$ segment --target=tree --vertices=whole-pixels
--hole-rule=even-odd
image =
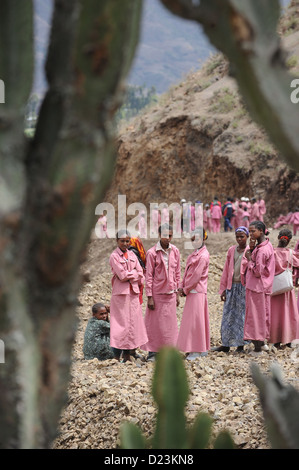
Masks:
[[[0,425],[0,448],[48,448],[56,435],[58,419],[66,399],[72,344],[76,327],[75,312],[77,293],[80,286],[79,270],[94,221],[94,208],[102,198],[112,175],[115,156],[113,126],[113,116],[122,100],[124,79],[128,73],[138,39],[142,0],[113,1],[109,0],[55,0],[46,67],[46,74],[49,86],[41,107],[34,137],[30,142],[24,136],[24,110],[32,85],[33,57],[33,1],[3,0],[0,4],[0,75],[5,84],[5,104],[1,108],[0,153],[1,170],[0,207],[1,218],[0,323],[1,338],[5,346],[5,364],[0,364]]]

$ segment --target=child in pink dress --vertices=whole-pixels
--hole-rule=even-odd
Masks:
[[[209,315],[208,310],[207,289],[209,262],[209,253],[207,249],[204,245],[204,240],[208,239],[206,232],[201,228],[196,228],[192,235],[191,240],[195,249],[187,259],[183,280],[180,285],[179,292],[180,296],[186,296],[186,300],[179,332],[177,343],[177,348],[181,351],[188,353],[187,359],[192,360],[202,355],[206,355],[210,347]]]
[[[112,293],[110,305],[110,344],[114,349],[116,358],[119,359],[123,349],[123,361],[130,360],[130,351],[135,349],[147,342],[147,335],[143,317],[141,305],[139,300],[140,286],[144,281],[143,271],[136,255],[128,249],[130,245],[131,235],[125,230],[121,230],[116,234],[117,243],[117,247],[110,256],[110,264],[113,275],[112,280]]]
[[[270,299],[275,270],[274,250],[272,245],[266,237],[268,233],[264,223],[260,221],[251,221],[249,227],[250,242],[249,245],[250,249],[246,251],[241,264],[241,279],[246,288],[246,308],[244,330],[244,339],[253,341],[255,349],[254,353],[261,353],[265,340],[269,340],[270,334]]]
[[[293,290],[282,294],[271,296],[271,315],[270,338],[270,342],[274,344],[275,347],[280,348],[280,343],[290,346],[292,341],[299,338],[299,315],[294,288]],[[287,267],[290,261],[290,254],[292,259],[292,264],[294,268],[299,268],[299,252],[290,253],[290,249],[287,247],[292,237],[292,232],[287,229],[282,229],[278,235],[278,247],[274,248],[275,262],[275,275],[282,273]]]

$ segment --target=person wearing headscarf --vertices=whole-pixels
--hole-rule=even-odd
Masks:
[[[221,326],[221,337],[222,345],[218,347],[213,348],[214,351],[221,352],[229,352],[231,347],[237,347],[236,352],[242,352],[244,347],[247,342],[243,340],[244,334],[245,308],[245,287],[241,282],[241,262],[245,252],[248,248],[247,243],[249,232],[245,226],[239,226],[235,231],[235,236],[237,244],[230,247],[227,253],[226,259],[221,278],[219,292],[221,299],[224,303]]]

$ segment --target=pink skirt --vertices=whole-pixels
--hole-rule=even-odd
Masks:
[[[268,340],[270,335],[270,294],[259,293],[246,289],[246,308],[244,330],[244,340],[252,340],[261,341]]]
[[[210,340],[209,319],[207,295],[202,293],[191,293],[187,295],[178,337],[177,347],[180,351],[187,352],[205,352],[210,349]]]
[[[299,339],[299,316],[296,298],[294,290],[280,295],[271,297],[271,314],[270,337],[270,343],[289,343],[296,339]]]
[[[125,295],[112,295],[110,305],[110,346],[119,349],[135,349],[147,341],[147,336],[139,298],[139,294],[132,293]]]
[[[152,295],[155,303],[155,310],[150,310],[147,306],[145,316],[145,323],[148,339],[148,341],[140,347],[145,351],[158,352],[161,347],[166,346],[176,346],[178,332],[178,328],[176,312],[176,293],[171,294],[160,294]]]

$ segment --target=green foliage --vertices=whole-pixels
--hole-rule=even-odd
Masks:
[[[272,377],[267,377],[261,373],[257,365],[253,363],[251,367],[253,379],[259,390],[261,403],[263,411],[269,439],[271,443],[272,448],[277,449],[299,449],[299,394],[297,390],[290,385],[284,385],[281,371],[277,364],[272,366]]]
[[[213,112],[223,113],[227,113],[233,110],[236,106],[236,97],[234,93],[228,88],[224,88],[215,92],[213,95],[212,100],[213,104],[211,108]]]
[[[198,413],[192,428],[187,428],[184,410],[189,396],[189,389],[186,373],[180,353],[174,348],[166,347],[161,349],[157,357],[152,385],[152,393],[158,407],[155,432],[151,440],[146,440],[137,426],[131,423],[123,423],[120,433],[121,449],[144,449],[148,448],[159,449],[203,449],[209,447],[231,449],[235,447],[234,443],[230,435],[225,430],[218,434],[213,445],[211,445],[211,437],[213,420],[207,413]]]
[[[116,120],[119,121],[123,119],[125,120],[129,120],[139,114],[142,109],[151,104],[157,102],[157,97],[155,87],[152,87],[149,89],[144,86],[130,86],[130,84],[127,88],[126,95],[123,106],[119,110],[116,116]]]

